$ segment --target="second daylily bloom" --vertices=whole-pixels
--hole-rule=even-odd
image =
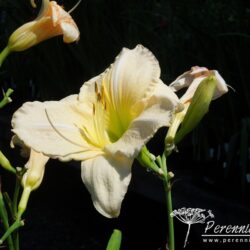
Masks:
[[[227,85],[224,80],[218,72],[217,70],[208,70],[208,69],[204,67],[195,66],[191,68],[191,70],[184,73],[178,77],[175,81],[170,84],[170,88],[174,89],[173,90],[173,91],[177,91],[183,88],[188,88],[184,95],[182,96],[180,100],[184,103],[190,102],[197,88],[202,81],[203,80],[209,76],[214,76],[217,82],[216,84],[216,88],[214,94],[213,99],[217,99],[218,98],[227,92],[228,92],[228,88]]]
[[[59,101],[37,102],[27,102],[14,115],[12,121],[13,131],[27,146],[52,158],[58,158],[63,161],[78,160],[82,162],[82,179],[91,194],[94,205],[99,212],[107,217],[117,217],[120,212],[121,204],[128,187],[131,177],[131,166],[141,149],[160,127],[169,126],[172,113],[182,108],[178,98],[169,87],[160,80],[160,68],[158,62],[152,53],[139,44],[134,50],[123,49],[113,64],[102,74],[84,83],[78,95],[73,95]]]
[[[191,70],[186,72],[180,76],[173,82],[170,85],[170,87],[173,91],[177,91],[183,88],[188,88],[184,94],[180,99],[183,104],[184,104],[184,108],[182,112],[176,114],[166,136],[165,140],[166,152],[171,153],[175,146],[175,143],[177,143],[188,133],[196,126],[208,110],[209,105],[211,101],[218,98],[227,92],[228,92],[228,87],[224,80],[216,70],[208,70],[207,68],[195,66],[191,68]],[[182,124],[181,129],[177,132],[179,128],[180,124]]]
[[[59,35],[63,35],[64,42],[69,43],[79,40],[79,31],[76,24],[72,18],[69,13],[68,13],[54,1],[43,0],[41,9],[39,14],[37,18],[33,21],[27,23],[23,25],[19,28],[13,32],[9,39],[8,45],[7,47],[9,51],[22,51],[27,49],[43,41],[48,39]]]

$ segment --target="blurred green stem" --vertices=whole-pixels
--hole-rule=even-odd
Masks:
[[[20,190],[21,184],[20,179],[21,177],[19,176],[23,173],[17,172],[15,187],[13,198],[13,202],[12,206],[13,212],[13,216],[16,220],[17,216],[18,210],[17,210],[19,194],[20,194]],[[16,230],[14,233],[14,240],[15,250],[19,250],[19,230]]]
[[[8,45],[5,49],[4,47],[4,49],[0,54],[0,67],[1,67],[4,61],[9,54],[10,52]]]
[[[1,190],[0,191],[0,217],[2,221],[4,229],[6,232],[10,229],[8,220],[8,216],[4,202],[3,196]],[[12,236],[9,234],[3,239],[7,239],[8,247],[9,245],[9,250],[15,250],[14,248]],[[0,246],[2,243],[2,238],[0,241]]]

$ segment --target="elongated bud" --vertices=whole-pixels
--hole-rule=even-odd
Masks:
[[[12,166],[9,161],[1,151],[0,152],[0,165],[5,169],[15,174],[16,172],[15,168],[13,167]]]
[[[187,110],[187,112],[184,118],[180,128],[175,137],[175,143],[177,143],[182,140],[183,137],[194,129],[206,113],[208,112],[209,106],[213,98],[216,87],[216,85],[217,81],[215,76],[209,76],[202,81],[196,90],[191,102]]]
[[[46,164],[49,159],[49,157],[45,156],[41,153],[39,153],[31,149],[30,157],[28,161],[25,166],[28,170],[27,171],[24,175],[22,181],[22,185],[25,186],[23,187],[28,186],[33,190],[39,187],[42,181]]]
[[[30,156],[29,160],[25,166],[28,169],[26,173],[24,174],[22,179],[23,191],[20,202],[18,206],[18,218],[21,218],[21,216],[26,209],[29,197],[31,192],[39,187],[42,181],[44,175],[45,167],[46,164],[49,159],[50,158],[46,156],[31,149]]]

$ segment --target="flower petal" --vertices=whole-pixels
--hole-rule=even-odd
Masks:
[[[40,102],[27,102],[19,109],[14,113],[12,121],[13,131],[27,146],[52,158],[59,158],[66,161],[71,159],[80,160],[86,159],[101,154],[100,150],[97,149],[88,144],[83,140],[80,129],[82,125],[83,117],[89,116],[88,107],[84,106],[77,101],[77,95],[73,95],[60,101],[51,101],[42,103]]]
[[[63,40],[65,43],[69,43],[79,40],[80,34],[78,29],[76,25],[73,24],[75,23],[66,22],[62,22],[61,25],[60,24],[63,34]]]
[[[224,79],[222,77],[218,72],[217,70],[211,70],[212,74],[213,75],[215,76],[217,81],[216,88],[214,93],[213,100],[218,98],[224,94],[228,92],[228,88],[226,83]]]
[[[59,6],[56,2],[52,1],[51,3],[50,1],[50,8],[47,14],[49,16],[51,16],[53,23],[53,25],[56,27],[58,25],[60,26],[63,36],[63,38],[64,42],[69,43],[76,41],[79,39],[80,33],[76,24],[70,14],[64,10],[61,6]]]
[[[203,67],[196,66],[191,68],[191,70],[186,72],[180,76],[173,82],[170,84],[170,88],[174,91],[177,91],[183,88],[189,87],[185,93],[181,98],[181,101],[184,103],[191,100],[197,88],[201,82],[203,80],[210,75],[214,75],[215,76],[217,81],[216,86],[215,92],[214,93],[213,100],[218,98],[227,92],[228,90],[227,86],[224,80],[218,72],[219,71],[213,70],[208,70],[207,68]]]
[[[91,194],[92,200],[94,205],[98,212],[105,216],[109,218],[118,217],[120,212],[121,206],[122,201],[127,191],[128,186],[131,178],[131,170],[132,160],[125,158],[120,158],[116,159],[105,156],[100,156],[83,162],[82,163],[82,179],[88,190]]]
[[[135,158],[139,153],[143,145],[145,145],[153,136],[156,131],[161,127],[165,126],[169,126],[174,112],[178,112],[182,110],[184,106],[180,102],[178,98],[170,88],[160,81],[149,100],[145,99],[138,103],[132,108],[137,109],[144,109],[140,115],[135,119],[133,120],[128,129],[118,141],[112,144],[107,145],[104,149],[107,153],[118,156],[125,156],[131,158]]]
[[[207,74],[209,70],[208,69],[204,67],[195,66],[191,68],[191,70],[185,72],[181,75],[176,78],[169,86],[173,91],[177,91],[183,88],[188,87],[189,87],[194,80],[196,78],[204,76],[203,77],[202,79],[204,79],[205,76],[206,78],[206,72]]]
[[[150,51],[141,45],[138,45],[132,50],[124,48],[115,61],[106,71],[97,77],[93,78],[82,86],[79,96],[79,101],[94,103],[96,99],[95,93],[97,88],[99,91],[104,93],[105,106],[109,115],[108,120],[109,125],[106,125],[113,130],[109,132],[117,138],[119,138],[126,130],[131,122],[134,118],[132,107],[133,105],[143,98],[149,97],[158,83],[160,75],[160,69],[158,61]]]

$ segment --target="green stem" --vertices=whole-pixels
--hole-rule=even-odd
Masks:
[[[162,165],[161,165],[163,173],[164,173],[164,178],[163,180],[164,188],[166,196],[166,202],[168,221],[168,238],[169,250],[174,250],[175,248],[174,230],[174,226],[173,217],[172,218],[170,214],[171,214],[173,210],[172,206],[172,202],[171,187],[169,176],[167,168],[166,158],[165,154],[163,154],[162,159]]]
[[[20,194],[20,189],[21,185],[19,173],[20,175],[19,171],[16,177],[16,180],[14,192],[13,199],[12,207],[13,211],[13,216],[16,220],[17,216],[18,210],[17,210],[19,194]],[[19,230],[16,230],[14,234],[14,240],[15,250],[19,250]]]
[[[5,233],[0,240],[0,245],[3,244],[4,241],[9,237],[10,237],[11,234],[20,227],[23,226],[24,226],[24,222],[23,220],[19,220],[19,219],[15,221],[8,229]],[[13,250],[15,249],[13,248],[12,248]]]
[[[14,240],[14,242],[15,250],[19,250],[19,243],[20,245],[19,238],[19,232],[18,231],[20,230],[16,230],[15,234],[16,233]]]
[[[3,63],[6,58],[10,53],[9,47],[8,46],[5,48],[4,49],[0,54],[0,67],[1,67]]]
[[[0,215],[3,225],[4,229],[6,232],[10,229],[8,220],[8,216],[4,202],[2,193],[0,190]],[[4,238],[7,239],[8,244],[9,248],[9,250],[14,250],[13,240],[11,235],[9,234]]]
[[[9,88],[5,94],[4,92],[4,96],[0,103],[0,108],[2,108],[9,103],[12,102],[12,98],[11,100],[10,96],[14,91],[13,89]]]
[[[13,199],[12,207],[13,211],[13,216],[16,220],[17,216],[17,213],[18,201],[20,190],[21,185],[20,180],[20,178],[17,174],[16,180],[14,192]]]
[[[7,192],[4,192],[3,195],[5,203],[7,206],[9,210],[13,220],[15,220],[15,218],[13,216],[14,213],[13,210],[12,202]]]

